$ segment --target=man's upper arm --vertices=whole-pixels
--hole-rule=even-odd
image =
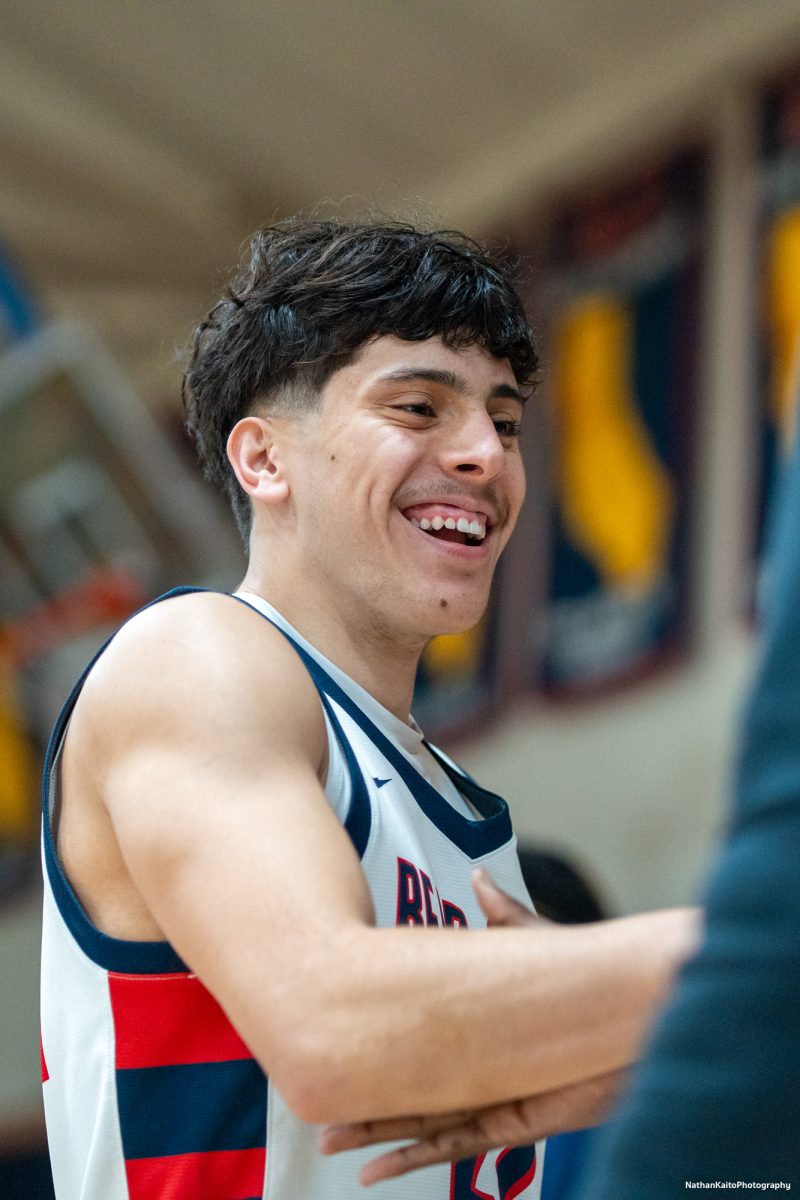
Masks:
[[[328,930],[348,922],[368,924],[372,904],[356,854],[326,800],[318,777],[327,744],[320,702],[310,678],[287,640],[262,619],[227,597],[203,596],[162,603],[124,629],[97,665],[86,687],[84,714],[98,787],[133,881],[165,937],[218,998],[262,1064],[274,1071],[298,1025],[298,981],[328,970]]]

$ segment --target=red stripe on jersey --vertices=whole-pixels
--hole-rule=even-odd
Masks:
[[[266,1159],[266,1152],[263,1148],[237,1151],[223,1151],[129,1160],[125,1163],[130,1200],[221,1200],[250,1200],[263,1194]]]
[[[49,1075],[44,1054],[42,1040],[40,1035],[40,1047],[41,1069],[41,1075],[42,1083],[49,1081]]]
[[[195,976],[187,974],[163,975],[123,975],[110,972],[108,977],[116,1040],[116,1069],[170,1066],[191,1063],[216,1062],[252,1058],[252,1054],[233,1027],[219,1004]]]

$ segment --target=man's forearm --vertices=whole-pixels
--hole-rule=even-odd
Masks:
[[[286,1045],[286,1060],[272,1063],[273,1079],[291,1082],[287,1100],[307,1120],[324,1123],[419,1113],[421,1099],[428,1113],[490,1105],[519,1096],[546,1092],[626,1066],[636,1057],[642,1036],[677,967],[695,945],[696,915],[686,910],[671,910],[582,926],[472,931],[352,928],[336,937],[324,986],[303,997],[302,986],[290,1001],[302,1009],[296,1024],[305,1030],[297,1046]],[[300,1051],[305,1067],[298,1072]]]

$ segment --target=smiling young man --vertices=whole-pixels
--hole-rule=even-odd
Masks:
[[[471,884],[478,865],[527,906],[506,806],[428,746],[409,714],[418,656],[431,636],[473,626],[485,608],[494,569],[517,519],[525,487],[517,434],[537,358],[520,301],[503,272],[466,238],[402,226],[294,220],[259,232],[242,276],[199,329],[184,386],[189,420],[206,472],[227,489],[249,548],[248,574],[235,595],[183,591],[147,608],[123,627],[77,685],[55,729],[46,767],[42,1038],[48,1128],[58,1200],[351,1200],[364,1153],[330,1159],[319,1154],[313,1124],[441,1112],[541,1095],[552,1129],[590,1120],[637,1048],[651,1011],[693,938],[688,915],[665,912],[587,927],[482,930],[487,921]],[[378,1185],[385,1198],[538,1197],[544,1151],[531,1145]],[[502,918],[504,901],[485,877],[476,884],[484,908]]]

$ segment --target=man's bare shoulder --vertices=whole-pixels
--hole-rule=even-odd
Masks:
[[[199,592],[170,597],[139,612],[118,631],[89,674],[75,712],[76,723],[89,738],[109,747],[122,744],[128,736],[157,735],[160,729],[172,736],[192,733],[200,738],[213,733],[240,737],[280,735],[293,728],[314,754],[324,753],[324,725],[318,694],[303,664],[283,634],[252,608],[223,593]]]

